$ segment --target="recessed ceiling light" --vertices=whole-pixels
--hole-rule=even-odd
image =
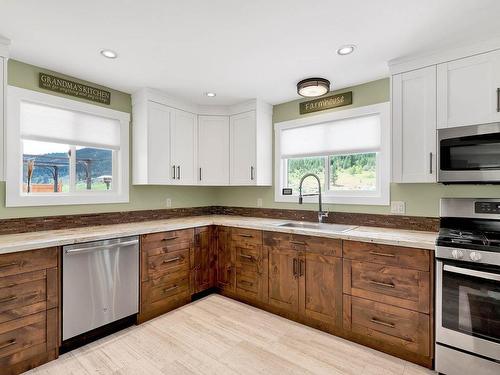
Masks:
[[[105,57],[110,59],[114,59],[118,57],[117,53],[111,50],[107,49],[104,49],[100,51],[101,55]]]
[[[337,49],[337,54],[343,56],[343,55],[347,55],[352,53],[356,47],[355,45],[344,45]]]
[[[207,92],[204,94],[208,97],[215,97],[216,95],[216,93],[212,92]]]
[[[322,78],[309,78],[298,82],[297,87],[297,93],[304,97],[316,97],[321,96],[329,92],[330,88],[330,81],[326,79]]]

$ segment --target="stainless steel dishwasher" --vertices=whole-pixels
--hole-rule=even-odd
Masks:
[[[62,323],[62,340],[67,340],[137,313],[139,300],[139,238],[135,236],[67,246],[63,246]]]

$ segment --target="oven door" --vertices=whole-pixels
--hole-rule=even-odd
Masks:
[[[500,362],[500,267],[480,265],[462,262],[454,262],[437,260],[436,305],[436,342],[451,346],[495,360]]]
[[[459,182],[495,182],[500,183],[500,123],[486,124],[442,129],[438,129],[438,182],[458,183]]]

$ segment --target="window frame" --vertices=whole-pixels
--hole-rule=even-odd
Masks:
[[[123,112],[57,96],[11,86],[8,86],[7,96],[6,161],[6,207],[65,205],[90,204],[129,203],[129,139],[130,113]],[[69,192],[47,193],[35,193],[29,194],[22,192],[23,176],[23,141],[20,131],[20,111],[22,102],[27,102],[64,109],[70,111],[82,112],[96,116],[105,117],[118,121],[120,125],[120,150],[113,150],[113,180],[113,188],[108,191],[80,191],[70,188]],[[72,144],[68,147],[75,148],[81,145]],[[72,153],[72,157],[76,157],[76,153]]]
[[[367,191],[341,191],[329,190],[329,179],[330,171],[329,158],[334,155],[326,156],[325,183],[322,188],[323,203],[344,204],[377,205],[390,205],[391,157],[391,137],[390,101],[376,104],[311,116],[294,120],[286,121],[274,124],[275,137],[274,142],[275,153],[274,168],[275,172],[274,181],[275,190],[274,195],[275,202],[297,203],[298,193],[290,196],[282,195],[282,189],[287,182],[287,159],[281,159],[281,132],[286,129],[311,126],[319,123],[353,118],[371,115],[376,115],[380,116],[381,134],[381,144],[380,149],[377,153],[377,190],[373,192]],[[317,197],[304,197],[304,203],[317,203]],[[341,155],[348,155],[348,152],[342,152]],[[307,155],[312,157],[315,155]]]

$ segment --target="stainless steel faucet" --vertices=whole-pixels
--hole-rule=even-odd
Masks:
[[[319,200],[319,204],[318,219],[319,223],[322,223],[324,218],[329,216],[328,215],[328,211],[323,211],[322,208],[321,182],[318,176],[312,173],[310,173],[303,176],[300,181],[299,188],[299,204],[303,204],[303,197],[306,196],[318,196]],[[304,194],[302,194],[302,187],[303,181],[308,177],[313,177],[317,180],[318,184],[318,193]]]

